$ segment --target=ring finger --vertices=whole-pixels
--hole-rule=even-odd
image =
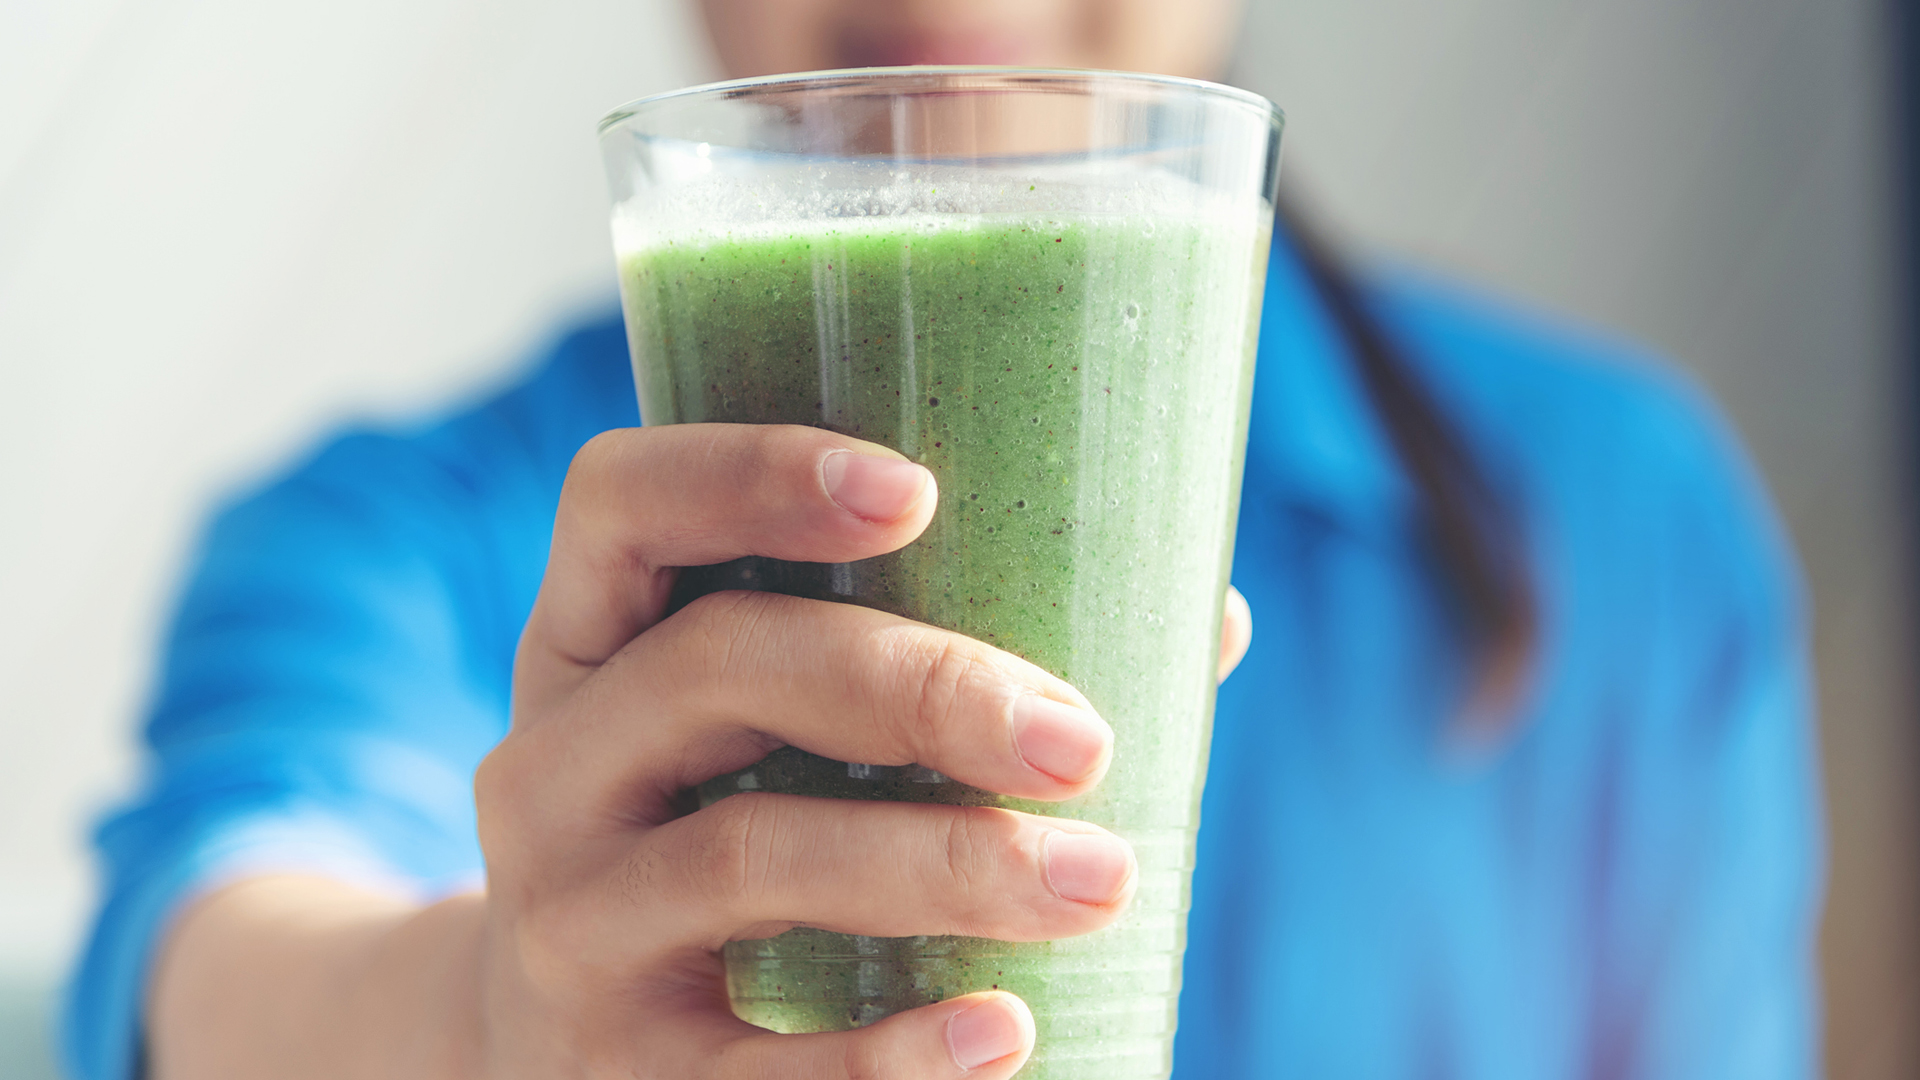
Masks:
[[[1028,942],[1084,934],[1107,924],[1123,910],[1134,891],[1137,868],[1130,845],[1095,825],[1067,819],[1044,818],[997,808],[850,801],[755,793],[736,796],[646,833],[611,871],[609,887],[619,900],[581,921],[577,912],[567,918],[575,928],[611,941],[645,934],[639,948],[717,947],[728,940],[772,936],[798,925],[885,938],[937,933]],[[643,925],[632,918],[635,909],[649,912]]]

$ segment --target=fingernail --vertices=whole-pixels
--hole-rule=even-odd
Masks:
[[[1133,860],[1130,846],[1112,835],[1056,833],[1048,835],[1045,850],[1045,871],[1050,887],[1062,898],[1085,903],[1108,903],[1119,897],[1133,875]]]
[[[1029,766],[1065,783],[1079,783],[1093,774],[1101,765],[1107,754],[1110,732],[1103,720],[1091,712],[1035,694],[1028,694],[1014,701],[1011,716],[1016,749]]]
[[[982,1003],[952,1016],[947,1024],[947,1036],[952,1059],[963,1070],[969,1071],[1025,1049],[1027,1022],[1015,1000],[1005,997],[993,997]]]
[[[841,450],[828,454],[822,463],[822,475],[826,491],[834,502],[854,515],[871,521],[888,522],[900,517],[920,498],[931,475],[914,462]]]

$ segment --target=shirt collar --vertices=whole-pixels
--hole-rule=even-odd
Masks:
[[[1275,230],[1265,292],[1249,435],[1248,487],[1356,527],[1391,520],[1410,494],[1404,474],[1354,367],[1346,343],[1305,272],[1298,253],[1284,230]]]

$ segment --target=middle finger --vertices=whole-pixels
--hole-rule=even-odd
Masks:
[[[882,765],[923,764],[978,788],[1024,798],[1059,801],[1089,790],[1103,775],[1111,755],[1112,731],[1073,686],[1026,661],[973,639],[872,609],[768,593],[729,592],[703,597],[639,638],[595,673],[563,714],[508,736],[532,760],[570,762],[566,770],[544,770],[552,801],[573,813],[653,824],[668,819],[674,794],[757,760],[784,743],[836,760]]]

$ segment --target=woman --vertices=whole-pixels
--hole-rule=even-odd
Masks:
[[[733,593],[661,619],[671,568],[752,553],[824,562],[869,557],[910,542],[932,515],[930,476],[892,451],[817,430],[721,427],[636,430],[623,336],[613,318],[569,334],[524,382],[482,405],[414,430],[352,433],[219,517],[174,627],[150,728],[152,782],[101,834],[110,889],[69,1009],[68,1056],[80,1077],[623,1076],[745,1078],[1009,1077],[1034,1038],[1025,1005],[1005,993],[962,997],[843,1034],[772,1036],[728,1014],[714,949],[800,921],[875,934],[1075,935],[1105,925],[1129,899],[1132,854],[1098,829],[1062,834],[1017,814],[965,829],[945,809],[739,799],[681,816],[675,794],[788,741],[843,760],[914,760],[1003,793],[1062,799],[1099,782],[1111,734],[1072,688],[985,645],[860,609]],[[1631,357],[1418,281],[1354,282],[1295,220],[1275,237],[1235,577],[1262,623],[1240,674],[1223,686],[1201,844],[1176,1067],[1180,1076],[1801,1077],[1814,1069],[1811,938],[1819,881],[1805,656],[1786,549],[1750,472],[1692,393]],[[978,62],[1217,73],[1235,20],[1226,0],[708,1],[706,23],[731,74],[907,62]],[[903,856],[887,882],[859,872],[858,853],[878,843]],[[1224,668],[1248,642],[1245,614],[1229,621]]]

